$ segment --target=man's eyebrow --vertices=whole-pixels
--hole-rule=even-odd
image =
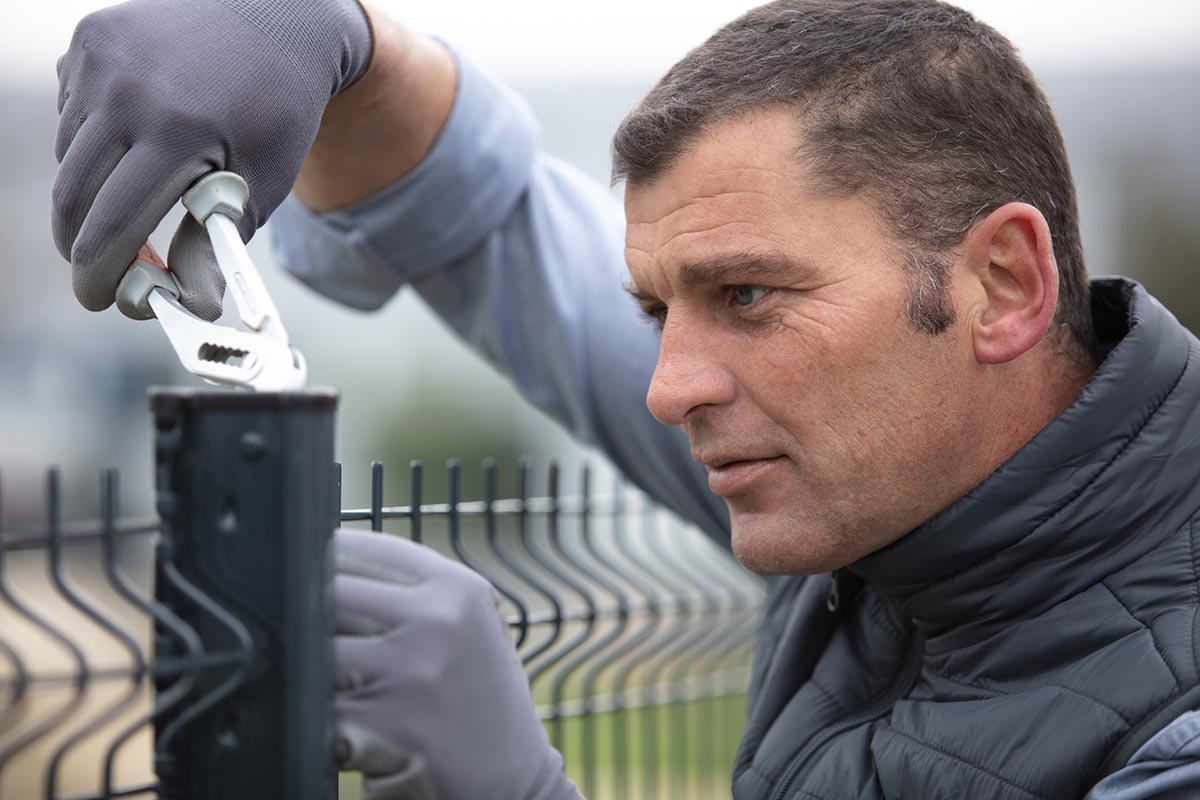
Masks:
[[[693,289],[700,286],[717,284],[730,285],[763,283],[796,282],[812,273],[811,266],[779,253],[755,253],[738,255],[682,265],[678,273],[678,282],[681,289]]]
[[[678,282],[680,289],[684,291],[715,284],[730,285],[765,283],[792,283],[800,281],[812,273],[812,268],[805,263],[778,253],[743,254],[686,264],[679,268]],[[642,290],[632,279],[624,283],[624,289],[634,300],[643,305],[648,305],[659,301],[659,297],[648,291]]]

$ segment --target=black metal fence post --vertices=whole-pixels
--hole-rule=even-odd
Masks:
[[[162,521],[156,595],[200,634],[211,667],[198,674],[192,699],[156,718],[155,761],[163,798],[329,800],[335,793],[335,776],[330,757],[332,668],[326,549],[338,511],[337,484],[333,452],[337,395],[331,391],[260,394],[173,389],[153,391],[150,400],[156,427],[156,506]],[[171,663],[182,656],[177,638],[160,629],[155,647],[159,688],[170,684]]]
[[[327,545],[336,524],[358,524],[412,538],[481,572],[503,595],[502,609],[531,682],[537,713],[561,748],[569,771],[594,800],[726,796],[725,776],[743,714],[735,697],[744,687],[762,586],[701,533],[680,525],[644,499],[627,504],[628,487],[597,496],[584,466],[573,494],[552,465],[543,492],[534,491],[529,462],[518,464],[515,493],[501,497],[496,462],[485,462],[482,501],[463,497],[460,465],[450,462],[448,495],[425,502],[420,462],[412,463],[410,505],[385,505],[383,464],[372,464],[370,508],[340,510],[340,468],[332,461],[337,395],[322,391],[277,395],[165,390],[154,393],[157,519],[119,518],[116,474],[104,474],[100,520],[65,518],[57,471],[48,472],[45,520],[15,527],[0,508],[0,800],[96,800],[151,796],[158,800],[331,800],[335,785],[330,753],[332,676]],[[154,772],[144,756],[152,727]],[[346,800],[356,797],[353,778],[344,784]]]

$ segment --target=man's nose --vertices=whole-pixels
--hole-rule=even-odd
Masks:
[[[707,407],[726,405],[734,399],[736,388],[733,376],[721,363],[712,342],[696,331],[668,319],[663,330],[658,361],[650,383],[646,401],[648,409],[657,420],[667,425],[683,424],[691,414]]]

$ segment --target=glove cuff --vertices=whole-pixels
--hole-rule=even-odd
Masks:
[[[223,5],[240,15],[273,40],[294,63],[316,97],[329,98],[346,89],[365,73],[373,53],[373,32],[366,12],[358,0],[286,0],[265,4],[258,0],[217,0]]]

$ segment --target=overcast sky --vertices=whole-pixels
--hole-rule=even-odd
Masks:
[[[503,76],[515,80],[621,77],[654,77],[719,26],[755,4],[736,0],[482,0],[379,0],[375,3],[401,20],[451,39]],[[967,0],[961,4],[1012,38],[1036,70],[1115,70],[1169,68],[1200,65],[1200,2],[1193,0]],[[54,61],[66,47],[78,17],[110,3],[93,0],[47,0],[26,4],[0,28],[0,85],[54,86]]]

